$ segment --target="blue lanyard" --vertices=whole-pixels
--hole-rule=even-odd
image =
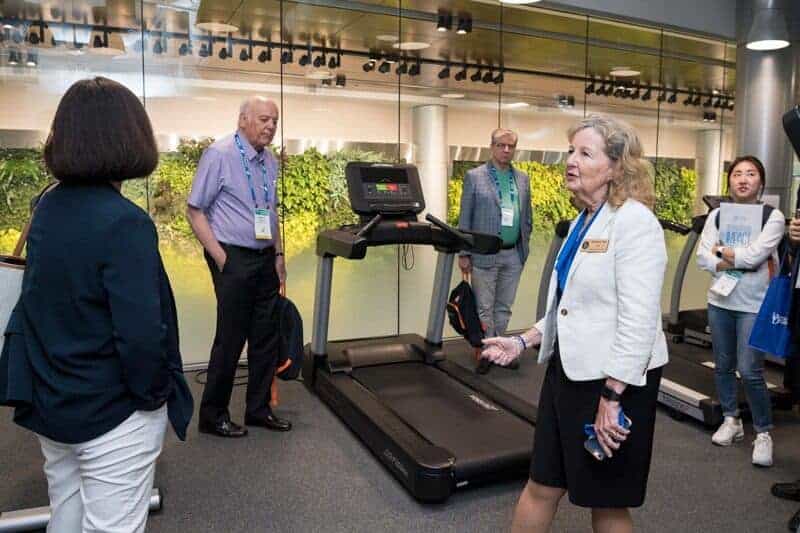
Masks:
[[[565,287],[568,274],[575,256],[580,245],[597,216],[604,207],[604,202],[596,211],[588,223],[584,228],[583,223],[585,219],[586,210],[582,211],[556,261],[555,267],[557,272],[558,288],[558,294],[559,298]]]
[[[243,145],[237,132],[234,137],[235,142],[240,154],[243,169],[248,181],[248,183],[255,208],[258,208],[255,192],[253,186],[253,181],[249,166]],[[263,185],[265,197],[265,207],[269,209],[269,196],[268,179],[266,166],[263,157],[260,162],[260,167],[264,178]]]
[[[512,205],[515,201],[516,195],[516,183],[514,177],[513,167],[509,165],[510,174],[509,175],[509,184],[510,198]],[[501,189],[496,167],[492,164],[489,164],[489,171],[491,176],[493,180],[500,199],[502,204],[502,189]]]

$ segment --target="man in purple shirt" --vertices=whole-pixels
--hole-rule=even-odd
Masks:
[[[204,248],[204,254],[210,270],[217,300],[217,325],[209,362],[207,380],[200,407],[199,431],[226,437],[244,437],[247,429],[231,421],[228,409],[237,365],[246,340],[248,345],[248,380],[244,423],[279,431],[289,431],[292,424],[273,415],[269,404],[270,390],[278,355],[278,325],[275,310],[281,284],[285,282],[286,272],[278,219],[276,195],[278,163],[267,147],[272,142],[280,115],[276,103],[261,97],[251,97],[241,104],[237,132],[218,140],[206,149],[199,163],[188,200],[187,216],[194,233]]]

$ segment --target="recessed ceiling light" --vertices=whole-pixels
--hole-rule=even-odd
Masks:
[[[510,109],[519,109],[529,107],[530,105],[529,103],[520,101],[521,102],[515,102],[509,103],[504,105],[505,108]]]
[[[464,98],[465,95],[462,93],[444,93],[440,95],[443,98],[455,99]]]
[[[614,67],[610,72],[611,75],[617,77],[631,77],[640,75],[640,71],[632,69],[631,67]]]
[[[756,51],[768,51],[781,49],[790,46],[790,42],[782,39],[776,39],[774,40],[765,40],[749,42],[746,44],[746,48]]]
[[[309,79],[315,79],[319,80],[328,79],[332,78],[333,76],[331,72],[327,70],[314,70],[306,74],[305,77]]]
[[[195,24],[196,28],[207,31],[212,32],[228,32],[233,33],[239,30],[238,26],[233,25],[221,22],[200,22]]]
[[[376,36],[377,41],[392,42],[396,42],[400,39],[397,35],[391,34],[381,34]]]
[[[393,48],[407,51],[412,50],[421,50],[430,47],[430,43],[423,42],[419,42],[407,41],[409,42],[395,43],[392,46]]]

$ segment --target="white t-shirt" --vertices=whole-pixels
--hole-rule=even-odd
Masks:
[[[731,293],[727,297],[708,290],[708,303],[724,309],[753,313],[758,312],[770,281],[769,276],[768,258],[772,257],[776,274],[779,267],[777,248],[784,234],[785,228],[785,217],[779,209],[773,209],[759,236],[747,246],[734,248],[735,259],[734,266],[738,269],[756,269],[751,272],[744,272]],[[711,249],[719,240],[719,231],[715,223],[719,207],[709,213],[702,231],[696,255],[698,268],[712,273],[712,285],[725,271],[716,272],[716,265],[723,260],[711,253]]]

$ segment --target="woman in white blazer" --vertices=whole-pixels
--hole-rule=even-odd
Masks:
[[[570,144],[565,177],[566,186],[582,209],[560,251],[550,283],[546,315],[532,328],[518,336],[486,338],[483,356],[503,365],[517,358],[526,347],[540,345],[539,363],[549,362],[540,397],[530,478],[516,506],[512,531],[547,531],[565,492],[575,505],[591,508],[594,531],[632,531],[633,525],[628,508],[643,504],[650,463],[658,388],[662,367],[667,361],[666,343],[661,327],[660,295],[667,258],[662,228],[651,210],[655,201],[651,165],[644,159],[641,141],[629,125],[610,117],[591,116],[579,122],[567,132]],[[592,424],[606,458],[599,461],[584,449],[586,423]],[[629,431],[619,424],[622,410],[632,423]]]
[[[769,468],[773,463],[773,444],[769,431],[773,428],[770,397],[763,373],[764,353],[749,347],[748,342],[758,312],[767,290],[771,277],[779,267],[776,250],[785,232],[785,219],[780,210],[762,205],[761,214],[768,216],[759,235],[746,246],[726,246],[721,241],[719,223],[720,208],[711,211],[706,220],[697,249],[697,263],[700,269],[712,272],[712,283],[708,292],[708,322],[711,329],[712,343],[715,360],[715,381],[725,420],[712,437],[712,443],[721,446],[728,446],[744,438],[743,424],[739,416],[738,387],[736,371],[740,374],[751,414],[756,437],[753,443],[752,464]],[[735,204],[758,204],[765,184],[764,165],[755,156],[742,156],[733,161],[728,172],[728,191]],[[726,290],[724,286],[726,282],[735,286]]]

